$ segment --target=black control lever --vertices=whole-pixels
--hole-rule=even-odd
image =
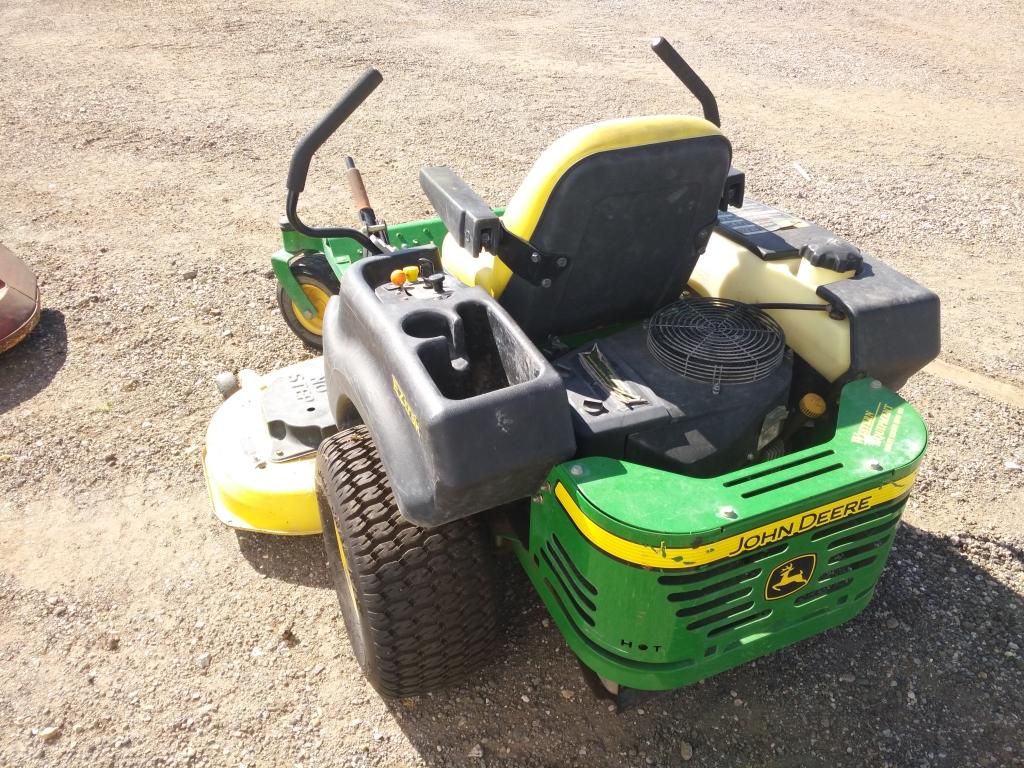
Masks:
[[[721,128],[720,116],[716,100],[712,92],[700,77],[685,61],[669,42],[662,37],[656,37],[651,42],[651,47],[654,52],[697,99],[701,105],[705,119]]]
[[[321,238],[339,238],[346,237],[357,241],[372,254],[380,254],[382,249],[358,229],[347,227],[319,228],[309,227],[298,217],[297,206],[300,193],[304,190],[310,163],[314,154],[369,96],[383,80],[381,73],[371,66],[321,120],[318,124],[303,137],[294,150],[287,179],[286,215],[289,222],[295,230],[310,237]]]

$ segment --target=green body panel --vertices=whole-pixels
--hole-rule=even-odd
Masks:
[[[920,415],[894,393],[865,380],[847,384],[842,393],[836,436],[825,444],[716,478],[693,478],[602,458],[579,459],[554,468],[542,492],[532,501],[528,540],[511,540],[520,561],[573,651],[587,666],[606,679],[634,689],[661,690],[689,684],[818,633],[855,616],[868,604],[887,558],[909,490],[909,482],[896,484],[892,498],[801,532],[795,530],[760,541],[747,537],[730,553],[705,564],[666,558],[666,567],[644,567],[613,556],[586,537],[553,493],[560,483],[588,520],[607,532],[656,553],[674,547],[701,550],[763,526],[904,478],[917,468],[928,440]],[[813,553],[816,562],[805,583],[784,596],[767,600],[767,592],[786,563]]]
[[[311,238],[290,228],[282,229],[282,247],[271,256],[271,263],[275,275],[299,310],[308,318],[316,317],[315,309],[295,279],[289,267],[291,261],[307,252],[322,252],[339,280],[350,265],[364,256],[363,246],[348,238]],[[387,226],[388,241],[399,249],[434,243],[439,249],[448,231],[439,217]],[[504,209],[495,209],[496,214],[503,215]]]

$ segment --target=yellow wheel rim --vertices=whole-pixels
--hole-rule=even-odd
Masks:
[[[344,577],[348,588],[354,610],[358,611],[357,597],[341,539],[339,530],[332,517],[332,522],[334,525],[340,560]]]
[[[292,308],[294,315],[301,326],[311,333],[322,336],[323,326],[323,318],[330,295],[319,286],[308,284],[300,284],[303,292],[313,305],[317,313],[316,317],[310,318],[305,317],[299,308],[292,302]]]

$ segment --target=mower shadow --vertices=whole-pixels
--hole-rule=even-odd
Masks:
[[[235,530],[240,553],[258,573],[267,577],[302,586],[327,589],[331,587],[330,579],[326,569],[322,539],[321,535],[301,536],[269,536],[265,534]]]
[[[64,365],[67,357],[67,331],[64,315],[60,311],[43,308],[38,325],[28,336],[12,349],[0,354],[0,415],[35,396],[47,386]]]
[[[957,540],[903,525],[872,604],[851,622],[767,657],[682,690],[643,699],[618,715],[590,693],[565,645],[515,563],[503,560],[498,568],[505,588],[506,643],[496,650],[494,666],[484,669],[474,682],[422,699],[390,704],[395,719],[427,766],[501,765],[516,766],[776,766],[780,767],[1013,765],[1024,711],[1024,668],[1009,642],[1019,642],[1024,622],[1024,598],[975,562],[981,560],[1022,569],[1022,553],[1007,542],[962,536]],[[945,725],[956,719],[967,720],[984,735],[973,740],[948,738]],[[693,762],[682,761],[683,742],[693,747]]]

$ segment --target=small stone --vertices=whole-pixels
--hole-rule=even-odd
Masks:
[[[524,695],[521,696],[521,700],[525,703],[530,703],[530,700],[528,696],[524,694]]]
[[[279,630],[280,637],[287,645],[292,646],[298,642],[298,639],[294,633],[292,624],[282,625],[282,626]]]
[[[560,693],[563,698],[567,700],[571,700],[574,696],[574,692],[568,689],[561,689]]]
[[[887,618],[886,624],[887,628],[891,629],[895,629],[899,628],[900,624],[899,620],[894,617]]]
[[[197,270],[188,270],[182,273],[182,278],[185,280],[193,280],[197,278],[198,274]]]
[[[202,653],[195,657],[196,666],[201,669],[207,669],[210,665],[211,661],[211,657],[209,653]]]
[[[111,632],[106,632],[102,639],[103,647],[110,651],[114,651],[118,649],[120,644],[120,640],[118,636]]]
[[[467,754],[467,757],[477,759],[481,759],[483,756],[483,748],[481,744],[477,743],[471,748]]]
[[[683,761],[687,761],[691,760],[693,756],[693,748],[691,744],[685,741],[680,743],[680,755]]]
[[[221,337],[226,338],[233,336],[233,331],[229,329],[225,329],[221,334]]]
[[[92,294],[79,301],[76,305],[77,308],[83,308],[91,304],[100,302],[100,298],[97,294]]]
[[[856,679],[855,675],[851,673],[847,672],[839,675],[839,680],[844,683],[853,683]]]
[[[38,731],[37,736],[45,742],[48,742],[57,739],[61,734],[61,729],[57,726],[47,726]]]

